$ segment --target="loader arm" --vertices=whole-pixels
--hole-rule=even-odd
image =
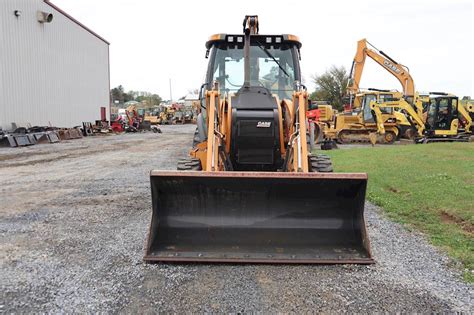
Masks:
[[[377,105],[379,104],[374,101],[371,101],[370,104],[371,111],[374,116],[376,122],[377,128],[377,133],[382,134],[382,135],[385,134],[385,129],[383,121],[382,111],[381,111],[379,106]]]
[[[208,117],[207,115],[208,122],[208,130],[206,158],[206,165],[203,171],[219,171],[219,163],[218,152],[221,140],[219,137],[220,133],[219,132],[218,117],[217,112],[219,111],[220,103],[220,95],[218,89],[214,89],[206,92],[206,100],[208,111]]]
[[[308,160],[307,158],[308,154],[306,122],[306,114],[308,101],[308,96],[307,91],[301,90],[293,92],[293,104],[296,104],[297,113],[295,128],[297,132],[296,138],[294,142],[289,144],[289,148],[287,149],[292,149],[294,153],[293,165],[292,170],[294,171],[307,173],[309,171],[308,166]]]
[[[374,46],[370,45],[366,39],[363,39],[358,41],[356,54],[353,61],[350,76],[349,84],[347,88],[348,93],[352,96],[358,92],[360,88],[360,82],[363,71],[365,65],[366,57],[369,57],[395,77],[396,77],[402,86],[404,95],[409,99],[415,96],[414,80],[411,76],[407,67],[398,63],[382,51],[380,50],[376,50]],[[367,44],[373,47],[374,49],[369,48]]]

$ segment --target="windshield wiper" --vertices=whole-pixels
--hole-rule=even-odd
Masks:
[[[269,57],[274,61],[286,76],[290,78],[290,76],[287,72],[276,59],[268,50],[257,41],[256,42],[258,45],[267,55]]]

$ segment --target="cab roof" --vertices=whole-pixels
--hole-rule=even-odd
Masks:
[[[273,35],[265,35],[258,34],[254,35],[251,35],[251,39],[256,38],[261,39],[263,44],[275,44],[290,43],[295,44],[298,49],[301,48],[302,44],[297,36],[289,34]],[[206,49],[210,49],[212,45],[218,42],[223,42],[239,44],[243,45],[244,41],[244,34],[213,34],[206,43]]]

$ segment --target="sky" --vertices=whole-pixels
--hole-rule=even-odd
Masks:
[[[301,65],[304,82],[311,92],[315,88],[311,79],[313,75],[323,73],[333,65],[344,66],[349,70],[356,51],[357,41],[364,38],[398,62],[409,67],[417,91],[440,91],[453,93],[459,96],[469,95],[474,98],[473,61],[473,5],[471,0],[421,0],[293,1],[267,0],[211,1],[95,0],[53,0],[51,1],[110,42],[111,88],[122,84],[126,90],[147,91],[159,94],[164,99],[170,99],[169,79],[171,79],[172,95],[175,100],[200,87],[204,80],[207,63],[205,56],[205,43],[210,35],[218,33],[241,34],[244,15],[259,15],[260,34],[293,34],[298,36],[303,43]],[[362,88],[401,89],[399,82],[385,70],[368,58],[360,84]]]

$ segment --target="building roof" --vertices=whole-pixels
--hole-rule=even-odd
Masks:
[[[199,98],[199,94],[193,93],[188,93],[184,98],[184,100],[198,100]]]
[[[50,6],[57,11],[75,23],[87,31],[101,40],[107,44],[110,45],[110,43],[102,37],[80,22],[64,11],[54,4],[52,3],[48,0],[43,0],[45,4],[46,4]]]

